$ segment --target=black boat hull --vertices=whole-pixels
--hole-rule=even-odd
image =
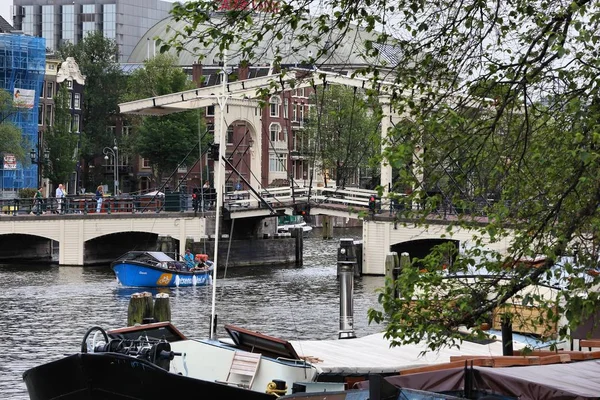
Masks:
[[[169,372],[147,361],[116,353],[80,353],[27,370],[23,375],[31,400],[154,400],[177,399],[218,399],[273,400],[274,396],[233,386],[191,378]]]

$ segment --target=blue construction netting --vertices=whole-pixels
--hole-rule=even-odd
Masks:
[[[17,98],[17,111],[10,116],[10,121],[22,131],[24,142],[28,148],[38,148],[38,118],[39,100],[45,73],[45,39],[17,34],[0,34],[0,88],[5,90]],[[27,163],[24,166],[21,162],[13,163],[10,155],[2,154],[2,162],[0,166],[0,191],[5,192],[15,192],[22,188],[32,188],[37,186],[38,166]]]

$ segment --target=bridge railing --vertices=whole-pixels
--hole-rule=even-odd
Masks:
[[[161,196],[144,195],[130,196],[103,196],[100,206],[93,195],[68,195],[62,198],[50,197],[39,199],[32,198],[18,199],[0,199],[0,210],[2,214],[19,215],[86,214],[102,213],[107,214],[117,213],[160,212],[183,212],[192,210],[191,195],[176,193],[168,194]]]

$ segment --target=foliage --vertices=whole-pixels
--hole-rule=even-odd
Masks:
[[[359,90],[337,86],[329,86],[325,89],[320,86],[312,97],[312,108],[303,133],[303,153],[311,155],[312,162],[319,166],[324,173],[328,171],[335,180],[338,186],[344,187],[349,179],[356,174],[359,168],[365,169],[369,168],[369,160],[376,156],[380,150],[380,141],[378,109],[373,110],[367,102],[364,93]]]
[[[11,122],[11,118],[19,111],[14,105],[12,100],[12,96],[7,90],[0,89],[0,154],[6,153],[13,154],[19,161],[25,161],[25,147],[20,129]]]
[[[198,132],[204,133],[204,128],[201,122],[202,115],[199,111],[195,110],[167,116],[157,117],[145,117],[141,119],[131,119],[137,127],[137,133],[132,146],[143,157],[149,160],[157,178],[161,178],[166,173],[172,172],[183,159],[188,152],[198,143]],[[187,76],[183,70],[176,66],[176,58],[165,55],[160,55],[145,62],[144,67],[133,72],[128,81],[128,90],[124,97],[124,101],[163,95],[181,91],[192,88],[192,84],[187,80]],[[196,160],[193,156],[192,161],[188,160],[189,165]]]
[[[509,301],[540,309],[540,316],[532,324],[545,329],[565,317],[567,322],[559,329],[562,337],[600,306],[599,275],[586,273],[597,268],[600,257],[600,168],[599,49],[600,7],[590,0],[559,2],[520,0],[501,2],[469,0],[459,3],[447,0],[415,1],[304,0],[279,5],[278,13],[255,13],[248,9],[227,11],[219,18],[211,18],[220,3],[200,0],[174,6],[174,18],[188,23],[163,46],[182,50],[191,38],[206,48],[233,53],[252,64],[273,51],[275,68],[289,52],[298,55],[297,63],[318,67],[349,47],[366,62],[352,72],[369,80],[369,95],[389,94],[395,115],[402,115],[385,146],[384,159],[398,170],[395,191],[412,188],[406,203],[421,205],[403,214],[425,224],[428,215],[443,206],[458,217],[446,228],[449,239],[457,226],[471,229],[472,238],[456,249],[439,248],[419,262],[424,272],[407,268],[395,284],[401,298],[394,299],[392,286],[382,289],[380,300],[383,310],[370,310],[370,319],[386,324],[386,335],[395,345],[426,340],[431,349],[460,344],[459,325],[473,326],[475,335],[480,333],[478,326],[496,309]],[[461,274],[484,271],[490,278],[457,279]],[[539,256],[545,261],[532,269],[522,260]],[[558,284],[562,290],[552,293],[539,284]],[[450,266],[444,261],[450,251],[453,255]],[[516,313],[507,312],[509,317],[518,318]]]
[[[115,124],[115,119],[118,114],[118,103],[125,86],[124,75],[118,64],[118,49],[115,41],[104,37],[102,33],[98,31],[87,35],[84,39],[75,44],[67,41],[58,51],[59,55],[64,59],[73,56],[86,80],[84,89],[82,143],[81,155],[89,161],[102,154],[102,149],[113,142],[113,138],[106,128]]]
[[[36,193],[37,192],[37,188],[23,188],[18,190],[18,197],[21,199],[32,199]]]
[[[46,148],[49,153],[49,163],[43,167],[44,177],[49,179],[55,186],[68,181],[76,166],[78,158],[77,150],[78,134],[73,130],[70,112],[70,94],[65,84],[61,85],[59,90],[56,95],[55,100],[54,120],[52,125],[48,127],[45,134]]]

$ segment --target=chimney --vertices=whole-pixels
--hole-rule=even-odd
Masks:
[[[192,81],[196,83],[196,87],[202,87],[203,77],[202,72],[203,74],[203,65],[200,63],[194,63],[192,66]]]

